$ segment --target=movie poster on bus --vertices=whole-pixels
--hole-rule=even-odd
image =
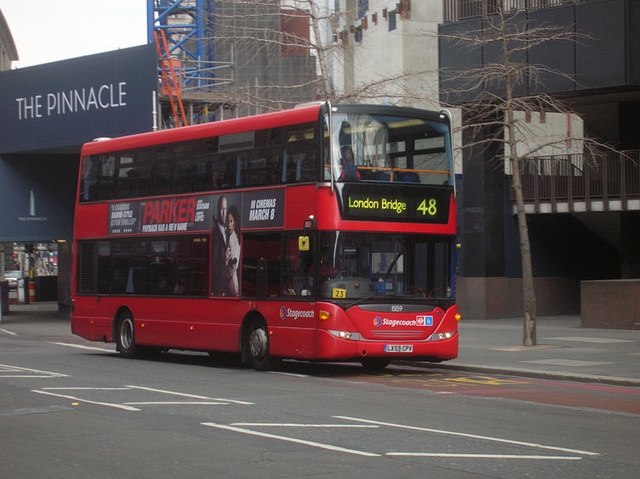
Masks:
[[[109,235],[133,234],[138,233],[139,223],[139,214],[138,216],[139,205],[135,202],[119,202],[109,204],[109,220],[108,231]]]
[[[210,196],[212,217],[211,224],[211,296],[239,297],[241,254],[240,240],[241,242],[243,193],[225,193]]]
[[[135,234],[178,233],[183,232],[206,231],[211,230],[211,197],[207,195],[196,196],[167,198],[139,201],[132,201],[112,203],[109,206],[109,235]]]
[[[243,219],[243,227],[248,228],[276,228],[284,226],[284,202],[285,194],[283,188],[274,189],[260,190],[245,192],[243,199],[244,210]]]

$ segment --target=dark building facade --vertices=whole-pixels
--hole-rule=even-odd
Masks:
[[[517,86],[516,95],[548,94],[563,100],[584,120],[584,133],[624,153],[605,151],[596,157],[575,158],[570,155],[530,159],[535,167],[525,170],[523,181],[532,248],[533,264],[539,315],[578,314],[581,307],[581,282],[640,278],[640,172],[638,166],[640,140],[640,4],[633,0],[532,0],[528,2],[445,0],[445,22],[439,27],[442,37],[481,30],[500,4],[510,14],[509,21],[525,31],[535,24],[574,29],[582,36],[574,42],[547,42],[522,52],[521,62],[546,66],[563,74],[527,79]],[[458,303],[467,317],[488,318],[522,316],[522,275],[516,219],[510,190],[511,178],[488,161],[497,151],[464,150],[462,195],[459,208],[461,248],[458,285]],[[443,68],[487,65],[496,58],[496,51],[489,47],[461,49],[442,39],[440,45],[440,63]],[[480,89],[441,98],[461,106],[477,97]],[[454,81],[443,81],[442,91],[452,91],[461,86]],[[486,91],[501,95],[502,84],[483,85]]]
[[[0,72],[0,244],[5,254],[5,269],[12,269],[16,243],[29,256],[18,267],[24,276],[34,276],[37,285],[38,265],[35,256],[37,244],[55,244],[57,253],[57,293],[52,296],[67,307],[70,303],[71,283],[71,250],[75,201],[82,144],[101,137],[112,137],[149,131],[153,128],[154,97],[157,87],[157,57],[154,44],[126,49],[19,69]]]

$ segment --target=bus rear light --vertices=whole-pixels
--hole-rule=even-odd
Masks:
[[[458,313],[456,313],[455,317],[456,321],[460,321],[461,319],[461,315]]]
[[[333,315],[329,312],[324,310],[320,310],[319,313],[319,319],[322,321],[330,319],[332,316]]]

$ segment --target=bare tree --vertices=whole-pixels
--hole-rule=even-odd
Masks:
[[[442,73],[445,84],[463,85],[463,90],[443,92],[451,97],[474,95],[476,100],[462,104],[465,119],[462,128],[472,132],[471,139],[463,148],[496,148],[493,158],[497,165],[507,165],[512,177],[512,188],[516,205],[523,279],[524,319],[523,346],[536,346],[536,296],[534,287],[530,240],[523,194],[522,175],[528,158],[556,149],[560,152],[565,152],[567,136],[551,133],[543,137],[525,120],[535,114],[544,115],[556,113],[570,114],[568,106],[558,99],[543,93],[526,94],[531,91],[543,91],[544,80],[553,75],[558,75],[574,81],[571,77],[546,66],[527,63],[527,53],[547,42],[577,42],[587,37],[574,31],[573,25],[561,26],[530,22],[517,13],[505,12],[501,2],[495,2],[484,16],[484,28],[440,39],[455,48],[484,49],[493,54],[493,61],[476,66],[458,68]],[[593,152],[604,146],[583,136],[573,141],[573,147],[582,153]]]
[[[437,70],[402,72],[390,74],[378,74],[370,81],[359,77],[360,82],[342,90],[336,89],[333,76],[335,64],[344,67],[344,60],[355,47],[352,27],[356,21],[357,8],[334,11],[326,1],[312,0],[217,0],[215,14],[208,19],[218,61],[233,62],[235,82],[216,88],[216,97],[219,101],[237,105],[241,115],[293,107],[298,103],[319,100],[338,102],[388,102],[394,104],[412,104],[424,99],[424,93],[407,88],[398,93],[397,84],[424,85],[425,75],[437,75]],[[437,86],[430,82],[433,87],[430,96],[437,99]]]

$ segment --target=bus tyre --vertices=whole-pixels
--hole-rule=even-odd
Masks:
[[[250,326],[246,339],[246,350],[249,363],[253,368],[259,371],[265,371],[273,369],[278,365],[279,361],[271,356],[269,350],[269,339],[267,327],[265,323],[261,321],[254,321]]]
[[[363,357],[359,360],[364,368],[369,371],[380,371],[386,368],[390,363],[390,359],[382,357]]]
[[[116,339],[117,349],[122,356],[126,358],[135,358],[137,355],[137,350],[135,342],[135,337],[134,322],[132,314],[127,311],[121,315],[117,326],[116,335]]]

